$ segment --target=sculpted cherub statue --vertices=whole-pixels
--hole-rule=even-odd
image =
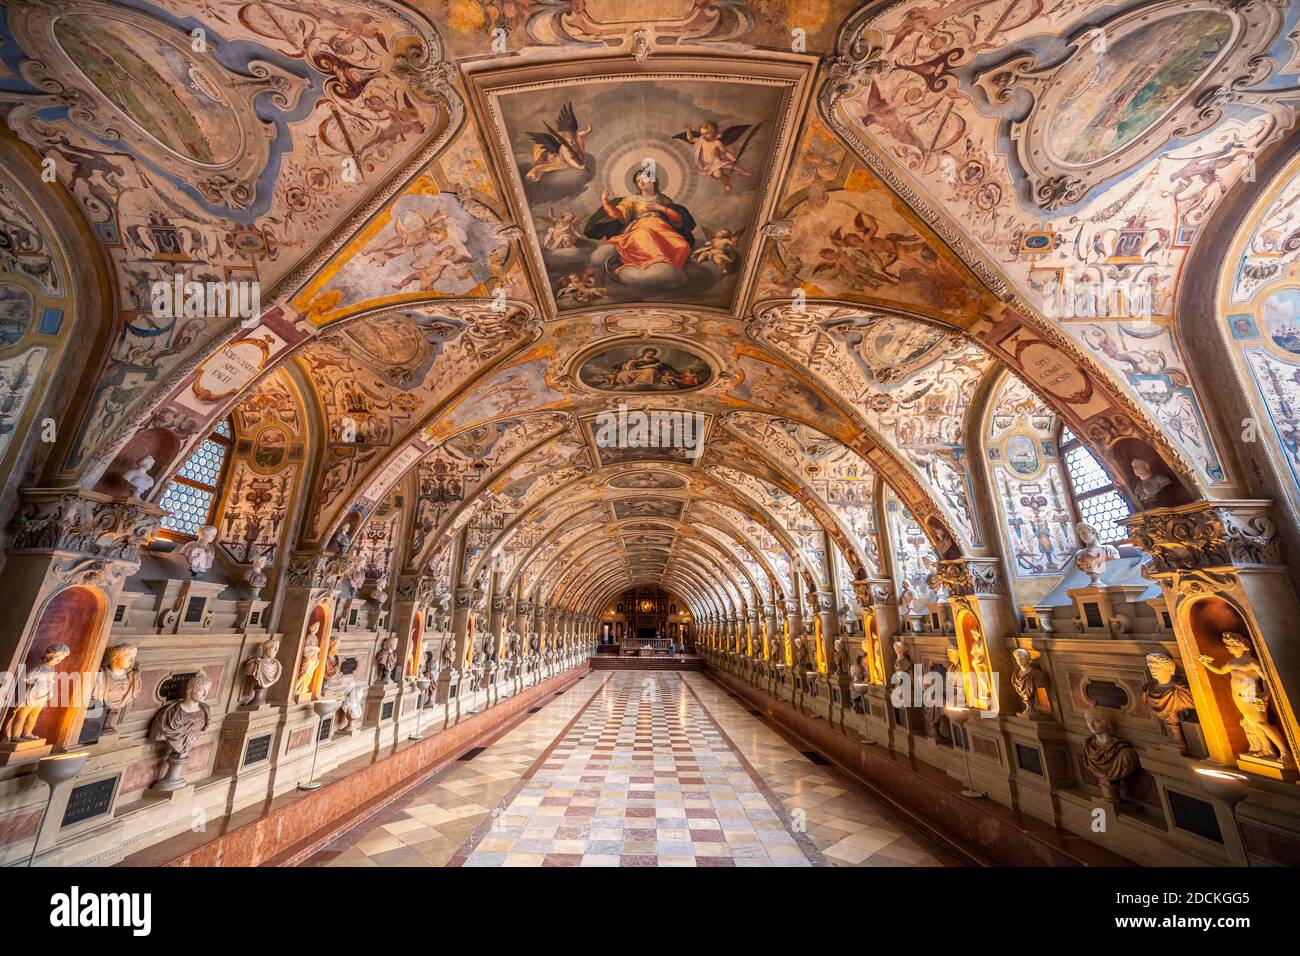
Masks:
[[[1294,766],[1294,761],[1282,730],[1269,720],[1270,690],[1262,667],[1241,635],[1230,631],[1223,631],[1220,639],[1231,656],[1222,667],[1216,666],[1210,655],[1201,655],[1197,659],[1209,672],[1229,677],[1233,700],[1242,716],[1241,727],[1247,738],[1250,749],[1246,755],[1260,759],[1277,761],[1285,766]]]

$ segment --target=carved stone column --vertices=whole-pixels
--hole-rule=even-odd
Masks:
[[[830,591],[809,591],[806,595],[809,613],[814,615],[814,631],[818,664],[821,670],[829,675],[834,673],[833,639],[836,632],[834,599]]]
[[[995,558],[964,558],[938,562],[935,573],[936,584],[946,592],[953,615],[955,635],[961,657],[966,683],[967,706],[1010,714],[1016,713],[1016,704],[1009,677],[1012,667],[1006,641],[1020,630],[1014,607],[1005,589],[1000,561]]]
[[[478,602],[482,596],[479,588],[462,586],[454,589],[452,620],[452,638],[455,643],[455,666],[460,670],[466,670],[472,651],[470,646],[471,634],[471,618]]]
[[[884,578],[855,579],[852,583],[863,617],[863,650],[867,673],[872,684],[886,686],[893,669],[895,658],[892,643],[900,628],[899,610],[892,582]]]
[[[45,649],[52,644],[66,644],[70,652],[56,668],[61,674],[91,674],[98,671],[125,580],[138,569],[140,548],[157,529],[164,510],[138,500],[117,500],[105,495],[61,489],[22,489],[0,587],[0,664],[8,675],[41,664]],[[80,735],[90,689],[79,676],[67,680],[72,706],[48,706],[40,714],[33,733],[45,741],[3,746],[8,750],[0,753],[0,764],[43,756],[52,748],[74,747]]]
[[[1129,528],[1131,540],[1151,558],[1142,573],[1159,583],[1164,593],[1189,684],[1210,755],[1219,762],[1274,779],[1296,779],[1295,757],[1300,741],[1294,704],[1300,697],[1300,642],[1296,638],[1300,606],[1285,569],[1270,500],[1219,500],[1145,511],[1120,523]],[[1239,674],[1251,697],[1268,701],[1262,713],[1249,700],[1240,710],[1232,688],[1233,674]],[[1224,634],[1237,634],[1244,646],[1237,657],[1225,642]],[[1259,717],[1282,737],[1290,754],[1282,754]],[[1208,667],[1199,660],[1204,656],[1210,658]],[[1272,748],[1273,760],[1262,752]]]
[[[771,651],[777,631],[777,605],[770,601],[764,603],[762,607],[763,617],[762,654],[764,660],[771,660]]]
[[[787,665],[794,665],[794,640],[802,635],[802,621],[801,606],[796,597],[789,600],[777,603],[784,606],[784,612],[786,632],[784,642],[785,657]]]
[[[419,575],[407,573],[399,576],[395,589],[391,631],[399,638],[398,650],[399,658],[403,663],[403,674],[413,678],[419,675],[424,651],[427,645],[425,630],[425,612],[432,595],[432,581]]]
[[[328,653],[332,624],[346,566],[344,556],[314,552],[296,552],[291,555],[285,577],[284,595],[278,628],[284,634],[279,655],[286,676],[271,689],[270,698],[279,703],[305,703],[318,696],[324,675],[324,662]]]

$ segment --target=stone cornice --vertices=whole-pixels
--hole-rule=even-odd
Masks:
[[[20,492],[21,502],[12,525],[11,552],[40,551],[73,553],[103,560],[135,562],[139,560],[139,549],[158,530],[162,517],[168,513],[157,506],[134,499],[117,499],[93,492],[62,489],[24,489]]]

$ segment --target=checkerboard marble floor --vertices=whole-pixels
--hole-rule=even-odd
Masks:
[[[472,760],[454,762],[399,800],[317,853],[307,865],[414,866],[894,866],[955,864],[955,860],[852,783],[815,764],[699,673],[615,671],[592,675],[493,742]]]

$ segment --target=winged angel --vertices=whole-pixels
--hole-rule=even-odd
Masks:
[[[546,122],[546,133],[528,132],[529,137],[533,140],[533,165],[526,174],[528,180],[536,182],[549,173],[569,169],[584,169],[586,160],[585,143],[591,131],[590,124],[580,129],[570,101],[561,110],[554,126]]]

